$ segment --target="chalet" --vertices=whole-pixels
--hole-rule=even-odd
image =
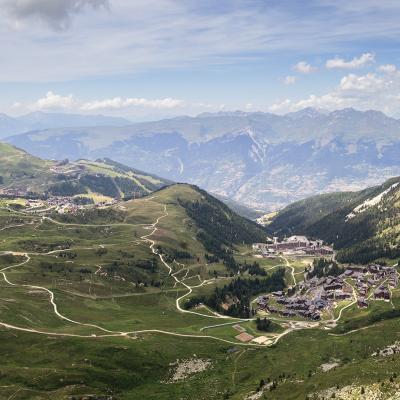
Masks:
[[[296,316],[296,313],[294,311],[288,310],[284,310],[280,312],[280,316],[281,315],[285,317],[292,317]]]
[[[291,302],[291,300],[287,298],[283,297],[279,298],[277,300],[278,305],[279,304],[287,304]]]
[[[321,318],[319,313],[315,312],[311,314],[310,317],[312,320],[320,320],[320,318]]]
[[[271,313],[278,313],[281,311],[275,307],[268,305],[267,304],[266,309]]]
[[[368,303],[365,298],[361,297],[359,299],[358,297],[357,304],[359,308],[368,308]]]
[[[365,274],[367,272],[367,268],[362,266],[351,265],[347,267],[346,270],[352,271],[354,273],[360,273]]]
[[[380,272],[383,268],[383,266],[377,264],[373,264],[368,267],[368,271],[373,274]]]
[[[342,289],[342,284],[338,282],[331,282],[333,283],[324,285],[325,292],[326,291],[333,291],[338,289]]]
[[[325,300],[321,299],[315,302],[315,307],[318,309],[322,309],[326,307],[327,306],[327,302]]]
[[[398,278],[396,274],[395,276],[391,276],[388,282],[390,287],[393,288],[397,287],[398,283]]]
[[[257,300],[257,304],[259,308],[265,308],[267,305],[268,301],[268,297],[266,296],[260,296]]]
[[[343,300],[347,299],[351,297],[351,294],[343,292],[343,291],[338,290],[334,292],[334,298],[337,300]]]
[[[360,296],[365,297],[367,294],[367,290],[366,288],[362,288],[358,290],[358,292]]]
[[[389,300],[390,298],[390,293],[387,288],[383,287],[379,287],[374,293],[374,298],[377,299],[382,299]]]

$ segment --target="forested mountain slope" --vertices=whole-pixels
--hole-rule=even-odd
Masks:
[[[381,185],[358,192],[348,192],[328,194],[313,197],[293,204],[285,208],[276,215],[268,227],[271,233],[278,235],[303,234],[320,238],[329,243],[333,243],[338,252],[338,259],[347,262],[368,262],[380,258],[393,258],[400,257],[400,178],[393,178]]]
[[[164,204],[174,212],[184,213],[186,217],[183,222],[192,227],[195,238],[204,248],[206,252],[224,259],[234,246],[244,244],[250,244],[265,240],[266,232],[262,227],[232,211],[226,204],[212,196],[205,191],[195,186],[187,184],[175,184],[156,192],[154,195],[156,199]]]

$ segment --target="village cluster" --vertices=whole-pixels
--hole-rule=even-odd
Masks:
[[[292,236],[281,241],[276,237],[268,241],[270,243],[257,243],[253,244],[253,249],[259,252],[262,257],[266,258],[275,256],[280,253],[286,255],[317,255],[321,256],[333,254],[333,250],[331,247],[324,245],[323,241],[319,240],[310,240],[304,236]]]
[[[28,211],[34,212],[36,211],[38,212],[51,209],[55,211],[60,214],[76,214],[80,210],[84,209],[85,205],[77,204],[74,198],[69,196],[52,196],[44,201],[40,200],[27,200],[26,205],[28,207]],[[93,205],[94,207],[99,208],[112,205],[117,203],[117,200],[111,199],[108,201],[100,202]]]
[[[349,266],[338,276],[329,276],[319,278],[315,276],[310,279],[306,279],[295,287],[294,293],[274,292],[270,295],[263,295],[258,297],[257,301],[258,309],[266,312],[279,314],[284,317],[301,317],[313,320],[320,320],[324,313],[328,313],[334,309],[339,302],[345,300],[356,301],[359,308],[368,307],[370,300],[385,300],[389,301],[391,298],[391,289],[397,287],[399,279],[396,269],[392,267],[373,264],[368,266]]]
[[[77,203],[76,198],[69,196],[49,196],[45,199],[29,199],[29,193],[21,189],[0,189],[0,198],[17,199],[25,199],[25,206],[28,212],[35,213],[52,210],[60,214],[75,214],[80,210],[84,209],[86,205]],[[95,203],[91,205],[98,208],[109,206],[117,203],[117,200],[113,199],[108,199],[110,200]]]
[[[47,211],[51,209],[60,214],[75,214],[80,210],[85,209],[84,196],[59,196],[43,193],[33,196],[26,184],[18,188],[6,187],[0,189],[0,197],[11,199],[25,199],[25,205],[29,211],[34,213],[42,211]],[[78,179],[81,173],[85,168],[84,166],[75,163],[71,163],[67,160],[59,161],[50,167],[50,171],[55,174],[59,174],[67,176],[72,179]],[[95,207],[103,207],[115,204],[117,201],[113,199],[101,202],[96,202]],[[90,204],[90,199],[87,199],[88,204]],[[78,201],[77,197],[84,201]]]

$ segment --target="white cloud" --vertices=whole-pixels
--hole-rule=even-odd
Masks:
[[[294,70],[300,73],[307,74],[308,74],[317,70],[317,68],[312,66],[308,63],[304,61],[300,61],[295,65],[293,67]]]
[[[270,106],[268,111],[279,113],[283,113],[300,110],[306,107],[312,107],[330,110],[334,110],[349,107],[353,107],[362,110],[374,109],[379,110],[393,116],[399,116],[400,102],[400,73],[397,69],[389,68],[390,74],[386,73],[386,67],[381,74],[375,73],[368,73],[363,75],[349,74],[341,78],[340,82],[332,91],[320,96],[312,94],[306,98],[299,100],[285,99]]]
[[[397,69],[395,65],[391,64],[385,64],[387,65],[383,65],[379,66],[378,70],[382,72],[389,73],[393,73],[397,71]]]
[[[132,107],[141,107],[159,109],[172,109],[183,106],[184,102],[182,100],[170,98],[158,99],[153,99],[151,100],[143,98],[126,98],[116,97],[111,99],[97,100],[84,103],[79,107],[83,111],[92,111],[105,110],[120,109]]]
[[[293,106],[293,102],[289,99],[286,99],[282,101],[274,104],[269,107],[268,110],[270,112],[279,114],[284,113],[291,111],[292,111]]]
[[[182,100],[169,97],[157,99],[137,98],[129,97],[125,98],[121,97],[117,97],[106,99],[97,99],[89,101],[85,101],[77,98],[70,94],[65,96],[49,91],[44,97],[40,98],[34,102],[29,104],[25,104],[21,102],[14,103],[14,108],[18,108],[22,110],[60,111],[71,112],[82,112],[86,113],[102,111],[115,111],[127,109],[141,109],[168,110],[179,109],[186,106],[202,109],[215,108],[214,106],[204,103],[195,103],[191,104],[187,103]]]
[[[379,77],[373,73],[368,73],[365,75],[361,75],[361,76],[353,74],[349,74],[341,79],[339,87],[341,91],[356,91],[365,93],[370,92],[374,92],[379,89],[383,88],[385,85],[385,80]]]
[[[287,76],[283,79],[283,83],[286,85],[293,85],[296,81],[296,77],[294,76],[289,76],[291,75]]]
[[[325,65],[327,69],[355,69],[364,67],[371,64],[375,61],[375,55],[371,53],[365,53],[358,57],[354,57],[351,61],[346,61],[342,58],[337,58],[327,60]]]
[[[64,96],[56,94],[50,91],[42,98],[39,99],[29,107],[36,110],[70,110],[76,107],[77,105],[76,101],[74,100],[73,95]]]

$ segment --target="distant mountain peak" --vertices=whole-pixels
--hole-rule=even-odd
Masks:
[[[303,109],[296,112],[291,112],[284,115],[286,116],[295,119],[308,117],[309,118],[315,118],[323,116],[328,114],[329,113],[325,110],[311,107],[307,107]]]

